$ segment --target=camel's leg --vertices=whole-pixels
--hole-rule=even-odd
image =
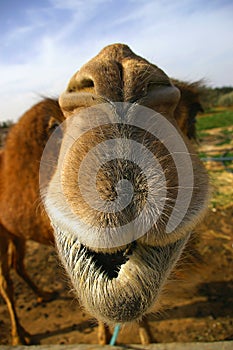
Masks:
[[[139,322],[139,334],[140,340],[142,345],[149,345],[152,341],[152,339],[148,323],[146,319],[144,319]]]
[[[110,335],[109,327],[104,323],[100,321],[98,323],[98,342],[100,345],[104,345],[108,344],[111,338],[111,333]]]
[[[14,304],[13,291],[13,285],[9,273],[10,267],[8,263],[8,255],[9,241],[8,237],[0,236],[0,293],[7,305],[10,316],[11,322],[12,332],[11,330],[12,336],[12,345],[29,344],[30,342],[30,336],[24,329],[20,324],[17,316]]]
[[[35,293],[39,296],[38,301],[49,301],[55,298],[56,296],[56,292],[50,292],[44,291],[37,287],[30,277],[29,276],[25,268],[24,262],[25,252],[26,243],[25,240],[17,237],[14,237],[11,242],[12,244],[12,264],[18,274],[30,287]]]

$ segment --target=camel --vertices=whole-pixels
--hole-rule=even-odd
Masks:
[[[169,283],[171,276],[179,275],[179,269],[183,270],[186,262],[195,260],[195,236],[193,230],[205,214],[209,196],[208,177],[189,140],[195,138],[195,116],[202,109],[199,99],[197,84],[190,84],[171,79],[158,67],[133,53],[127,45],[115,44],[106,47],[95,57],[83,66],[71,79],[65,92],[60,96],[59,100],[46,99],[30,109],[10,131],[3,150],[0,155],[0,248],[0,292],[8,306],[12,325],[12,344],[30,343],[30,337],[20,324],[15,311],[12,286],[9,275],[10,264],[7,257],[10,243],[14,246],[14,265],[18,272],[41,297],[50,298],[50,294],[40,291],[30,279],[25,271],[23,263],[25,241],[31,239],[44,244],[55,244],[60,258],[70,278],[81,304],[100,321],[99,342],[105,344],[107,339],[107,325],[122,324],[138,321],[142,344],[150,343],[150,339],[144,319],[149,312],[159,310],[163,302],[163,290],[172,289],[179,280]],[[96,179],[97,189],[102,200],[111,204],[118,197],[115,188],[117,181],[127,176],[133,184],[135,192],[130,205],[120,213],[104,212],[89,207],[83,198],[83,194],[77,186],[77,171],[90,150],[100,143],[113,139],[128,139],[133,136],[135,142],[147,147],[153,156],[158,154],[162,169],[166,176],[166,181],[169,197],[165,199],[164,206],[158,218],[144,234],[135,237],[135,225],[130,228],[130,241],[109,242],[109,238],[105,234],[113,227],[118,235],[118,228],[135,219],[143,209],[148,196],[148,186],[139,167],[122,159],[115,161],[111,159],[105,168],[101,168]],[[193,182],[187,189],[192,186],[192,193],[185,213],[181,213],[182,219],[168,235],[165,228],[173,214],[174,204],[179,194],[179,175],[174,169],[176,164],[163,143],[150,132],[146,131],[134,124],[125,126],[122,120],[130,114],[139,114],[140,106],[148,116],[149,124],[156,117],[175,131],[175,138],[184,144],[188,168],[182,165],[179,169],[192,170]],[[40,160],[48,140],[54,135],[53,130],[66,123],[60,134],[62,140],[56,163],[52,162],[51,166],[43,160],[50,173],[41,189],[43,202],[40,198],[39,179]],[[91,116],[106,115],[109,119],[109,112],[116,119],[113,124],[90,127]],[[150,161],[146,160],[146,168],[151,171],[152,191],[156,190],[156,183]],[[83,183],[85,192],[92,194],[89,190],[90,177],[87,172]],[[94,243],[86,241],[85,235],[80,233],[87,226]],[[73,140],[72,147],[66,149],[66,142],[69,138]],[[103,233],[100,241],[96,235],[96,228]],[[74,140],[73,129],[81,136]],[[69,121],[76,123],[74,128],[69,129]],[[152,200],[155,209],[158,205],[157,200]],[[150,211],[145,211],[146,217],[150,217]],[[81,227],[79,237],[76,227]],[[67,206],[67,202],[70,210],[67,215]],[[94,162],[91,169],[95,168]],[[100,158],[104,155],[100,152]]]
[[[1,172],[0,188],[0,292],[8,307],[11,320],[12,330],[12,344],[14,345],[30,343],[30,337],[20,324],[15,309],[13,295],[13,288],[9,273],[12,265],[17,272],[40,298],[44,300],[50,300],[54,295],[54,293],[45,292],[39,289],[30,278],[27,273],[24,266],[25,244],[27,239],[31,239],[40,243],[47,244],[53,244],[54,240],[53,232],[50,225],[48,218],[41,204],[38,184],[39,180],[39,165],[41,156],[46,143],[53,130],[64,118],[57,101],[50,99],[46,99],[34,106],[10,129],[5,145],[0,154],[0,174]]]

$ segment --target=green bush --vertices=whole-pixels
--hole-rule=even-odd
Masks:
[[[228,93],[227,93],[219,97],[218,101],[218,105],[221,106],[229,107],[233,106],[233,91]]]
[[[1,122],[0,120],[0,128],[4,129],[7,128],[11,127],[14,123],[12,122],[14,121],[8,120],[7,121],[3,121]]]
[[[217,106],[219,106],[219,99],[223,96],[227,94],[233,93],[233,87],[229,86],[212,88],[207,86],[203,84],[202,86],[201,84],[199,89],[201,102],[201,103],[205,111],[208,112],[213,108]]]

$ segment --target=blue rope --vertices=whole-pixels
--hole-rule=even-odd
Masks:
[[[119,332],[121,327],[120,324],[118,324],[114,327],[114,331],[111,339],[109,344],[113,346],[115,345]]]

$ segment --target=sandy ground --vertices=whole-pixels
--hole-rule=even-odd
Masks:
[[[205,262],[205,267],[200,271],[202,283],[199,284],[196,293],[178,299],[176,307],[165,312],[159,317],[149,317],[150,330],[155,342],[174,342],[208,341],[233,339],[233,256],[232,252],[233,246],[232,226],[233,206],[224,209],[211,211],[199,228],[202,233],[202,239],[200,245],[200,250]],[[55,290],[59,294],[53,301],[45,303],[39,303],[36,297],[26,284],[12,271],[12,277],[14,281],[18,315],[23,325],[34,337],[34,341],[41,344],[97,343],[97,322],[80,307],[74,297],[66,280],[65,273],[59,265],[56,254],[53,248],[43,246],[33,242],[28,242],[26,262],[27,270],[36,282],[46,290]],[[10,322],[7,309],[1,298],[0,300],[0,344],[10,344]],[[138,328],[135,323],[131,326],[121,330],[118,340],[119,343],[139,343]]]
[[[200,271],[201,282],[195,292],[191,291],[178,299],[175,307],[163,313],[159,316],[149,316],[150,331],[153,337],[153,342],[183,342],[228,340],[233,339],[233,242],[232,226],[233,210],[227,197],[233,188],[233,174],[220,169],[221,173],[213,175],[219,179],[217,184],[219,193],[227,200],[228,205],[223,201],[220,206],[212,202],[209,213],[204,221],[197,229],[202,234],[199,248],[204,261],[203,267]],[[72,292],[63,270],[52,247],[43,246],[33,242],[28,242],[26,261],[27,270],[37,284],[44,289],[57,292],[57,297],[50,302],[38,302],[37,298],[25,283],[12,270],[11,275],[14,282],[17,311],[22,324],[32,335],[35,343],[50,344],[97,343],[97,321],[81,309]],[[10,322],[7,307],[0,297],[0,344],[10,344]],[[118,344],[139,343],[138,326],[134,324],[121,330],[118,339]]]

